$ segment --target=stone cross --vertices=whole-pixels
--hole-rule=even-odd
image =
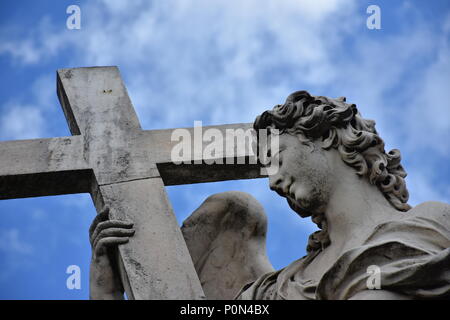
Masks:
[[[129,299],[205,299],[204,294],[190,256],[163,186],[215,181],[254,178],[261,177],[259,166],[254,164],[236,164],[238,157],[249,158],[254,156],[250,150],[244,154],[233,153],[235,165],[205,164],[185,164],[177,165],[171,161],[171,149],[177,143],[171,140],[172,130],[142,130],[117,67],[94,67],[90,68],[61,69],[57,71],[57,93],[72,135],[67,137],[0,142],[0,199],[6,199],[90,192],[98,213],[105,205],[110,207],[110,217],[114,219],[128,219],[134,222],[136,231],[130,242],[119,246],[119,262],[122,279]],[[251,124],[234,124],[213,127],[224,133],[226,129],[251,128]],[[201,160],[201,155],[192,154],[196,160]],[[172,106],[169,99],[166,108],[179,107]],[[223,159],[230,155],[216,154]]]

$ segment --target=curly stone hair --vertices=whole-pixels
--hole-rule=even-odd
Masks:
[[[397,209],[401,211],[407,211],[411,208],[407,203],[409,196],[404,179],[407,174],[400,163],[401,158],[399,150],[394,149],[386,153],[384,149],[384,143],[376,131],[374,121],[362,118],[355,104],[348,104],[344,97],[335,99],[321,96],[314,96],[305,91],[298,91],[291,94],[283,105],[279,105],[257,117],[254,123],[254,129],[278,129],[281,134],[285,132],[293,135],[297,135],[310,141],[322,138],[323,148],[327,150],[333,148],[337,149],[345,163],[354,168],[359,176],[366,176],[371,184],[376,185],[388,201]]]

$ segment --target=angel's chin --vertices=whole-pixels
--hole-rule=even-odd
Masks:
[[[313,214],[307,210],[303,208],[294,200],[288,197],[287,200],[288,203],[291,209],[297,213],[300,217],[305,218],[309,217]]]

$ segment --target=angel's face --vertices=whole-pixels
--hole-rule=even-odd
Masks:
[[[279,168],[275,174],[269,176],[270,188],[275,191],[280,195],[286,198],[291,208],[301,216],[306,217],[310,216],[315,213],[323,213],[327,204],[329,198],[331,187],[331,178],[332,174],[328,160],[325,154],[326,150],[311,142],[307,143],[301,141],[298,136],[284,133],[279,136],[279,150],[270,150],[271,162],[278,161]]]

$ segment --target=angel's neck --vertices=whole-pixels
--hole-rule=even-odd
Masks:
[[[370,234],[375,226],[385,221],[393,219],[399,212],[391,206],[391,205],[376,186],[370,184],[366,179],[354,174],[340,180],[339,187],[335,189],[331,197],[325,213],[325,219],[327,223],[327,231],[331,242],[336,247],[344,251],[356,245],[360,245]]]

